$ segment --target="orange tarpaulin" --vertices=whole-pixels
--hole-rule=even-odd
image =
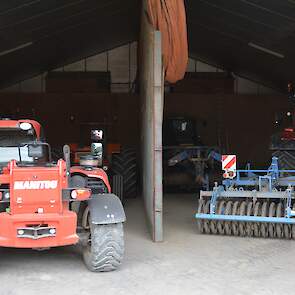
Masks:
[[[162,37],[163,61],[165,73],[165,80],[171,83],[174,83],[183,78],[186,71],[188,59],[188,47],[187,36],[186,19],[185,8],[183,0],[147,0],[147,4],[149,19],[155,29],[161,31]]]

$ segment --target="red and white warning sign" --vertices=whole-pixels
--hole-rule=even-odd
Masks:
[[[236,175],[236,155],[222,155],[222,170],[224,170],[223,178],[228,178],[233,179]]]

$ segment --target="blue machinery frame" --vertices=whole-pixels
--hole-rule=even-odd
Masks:
[[[252,222],[274,223],[291,224],[295,224],[295,211],[293,211],[291,202],[295,197],[294,187],[295,185],[295,170],[279,170],[278,158],[274,157],[273,156],[271,166],[266,170],[251,170],[248,165],[248,169],[242,170],[237,170],[237,174],[235,179],[225,179],[220,186],[215,186],[212,191],[200,191],[200,199],[207,197],[211,197],[210,204],[210,214],[197,213],[195,216],[196,219],[233,221]],[[287,201],[285,213],[285,217],[271,217],[236,215],[215,214],[217,200],[220,198],[230,198],[228,199],[241,198],[243,199],[248,198],[255,200],[260,198],[269,199],[283,199]],[[293,176],[283,176],[287,173]],[[251,186],[255,189],[250,190]]]

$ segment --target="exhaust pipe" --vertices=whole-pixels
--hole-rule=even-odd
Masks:
[[[69,185],[70,182],[70,169],[71,165],[70,156],[70,147],[68,145],[64,145],[63,147],[63,151],[64,159],[66,163],[66,174],[68,182]]]

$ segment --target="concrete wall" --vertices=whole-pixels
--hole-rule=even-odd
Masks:
[[[142,183],[142,192],[144,200],[147,218],[153,241],[158,242],[163,240],[163,214],[162,166],[162,132],[163,112],[164,86],[162,60],[161,33],[153,29],[148,20],[146,12],[144,10],[142,14],[140,53],[140,90],[142,122],[141,125],[141,145],[142,151],[141,155],[142,167],[141,171]]]

